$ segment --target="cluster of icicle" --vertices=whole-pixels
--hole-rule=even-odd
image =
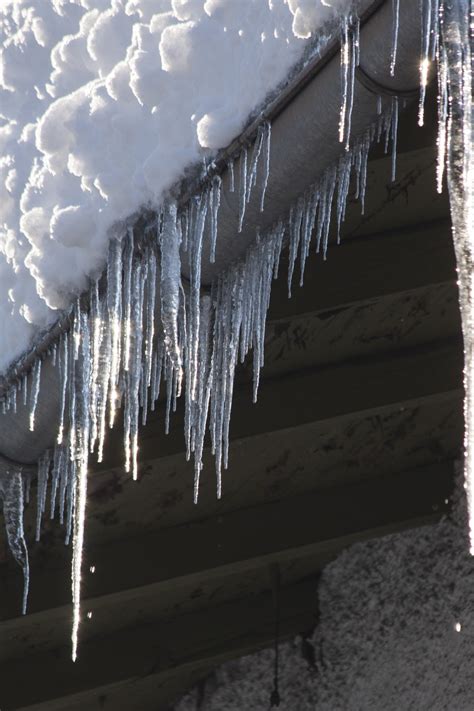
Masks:
[[[38,464],[37,517],[36,539],[40,537],[42,517],[47,507],[47,489],[50,480],[49,510],[52,518],[58,509],[60,522],[66,525],[66,542],[73,540],[73,596],[74,608],[73,655],[75,659],[80,611],[80,584],[89,455],[94,454],[102,461],[106,431],[114,425],[119,409],[123,414],[125,469],[138,478],[138,433],[140,421],[145,425],[148,411],[154,409],[163,385],[166,402],[164,428],[168,432],[170,415],[182,393],[185,401],[185,438],[187,457],[195,456],[194,498],[197,503],[205,437],[208,431],[216,464],[218,498],[222,492],[222,471],[228,464],[229,432],[235,369],[253,349],[253,393],[255,402],[264,355],[265,326],[273,278],[277,277],[282,245],[289,244],[288,291],[299,254],[301,285],[312,239],[316,250],[326,255],[333,209],[339,226],[343,222],[351,175],[355,171],[357,196],[364,202],[368,153],[373,142],[383,137],[386,145],[395,138],[398,106],[381,115],[352,148],[292,205],[288,219],[277,223],[266,234],[258,235],[245,257],[222,273],[207,291],[201,288],[201,256],[206,224],[211,234],[211,260],[215,249],[221,181],[218,177],[182,210],[171,200],[140,233],[130,227],[122,239],[111,239],[105,277],[94,282],[86,298],[77,299],[71,315],[71,327],[52,348],[51,358],[59,373],[61,397],[59,433],[54,451],[47,451]],[[270,124],[263,123],[249,160],[241,160],[242,170],[229,189],[239,191],[241,225],[252,189],[260,189],[260,203],[263,210],[270,155]],[[30,407],[30,428],[34,428],[36,406],[41,385],[41,359],[36,360],[30,376],[21,383],[21,394]],[[14,387],[5,402],[5,409],[15,409],[19,395]],[[188,259],[189,280],[182,279],[182,258]],[[255,183],[260,160],[263,164],[261,184]]]
[[[440,1],[440,18],[439,41],[435,49],[437,54],[439,90],[438,95],[439,123],[438,148],[438,191],[442,190],[443,170],[446,165],[452,222],[452,230],[457,266],[459,295],[464,343],[464,374],[465,396],[464,404],[465,426],[465,485],[467,493],[469,518],[470,552],[474,555],[474,282],[474,114],[473,91],[474,31],[474,7],[472,0]]]
[[[38,539],[50,484],[49,508],[52,518],[57,510],[66,528],[66,540],[73,539],[73,660],[76,656],[80,609],[80,592],[88,461],[92,453],[101,462],[106,431],[113,425],[120,410],[123,414],[125,468],[138,478],[138,429],[165,390],[165,431],[180,395],[184,395],[186,452],[195,464],[194,498],[197,502],[205,437],[208,432],[216,464],[218,497],[222,492],[222,470],[227,467],[235,367],[253,349],[254,401],[257,396],[260,369],[263,365],[265,326],[272,281],[277,275],[282,246],[289,247],[288,292],[299,255],[301,285],[310,245],[325,256],[333,215],[339,228],[343,220],[351,177],[355,174],[356,195],[364,205],[368,155],[371,145],[380,139],[392,144],[394,178],[399,105],[395,96],[388,111],[379,111],[379,120],[360,137],[349,142],[355,69],[358,62],[359,36],[358,21],[345,19],[342,28],[341,66],[343,93],[339,136],[346,149],[337,164],[331,167],[292,205],[289,215],[263,234],[257,230],[255,243],[243,259],[225,270],[208,289],[201,288],[201,266],[204,234],[210,233],[210,261],[214,261],[222,181],[218,175],[183,207],[170,200],[145,227],[128,228],[123,237],[111,239],[106,272],[74,306],[69,329],[51,351],[61,382],[60,425],[55,449],[42,457],[38,467],[37,532]],[[474,470],[474,422],[470,413],[474,394],[472,328],[472,245],[467,246],[472,216],[472,118],[469,91],[471,77],[467,59],[469,35],[468,18],[461,19],[469,1],[423,0],[424,34],[421,80],[420,123],[423,118],[425,64],[435,55],[439,64],[440,148],[439,187],[446,158],[459,266],[467,281],[460,280],[466,340],[466,404],[468,468]],[[240,199],[238,227],[241,231],[251,193],[260,189],[260,207],[263,212],[270,160],[271,125],[263,121],[252,148],[243,147],[236,176],[233,161],[229,162],[230,191],[238,190]],[[4,410],[15,409],[19,394],[30,404],[30,427],[34,428],[36,404],[41,385],[41,359],[37,359],[29,378],[13,387],[3,402]],[[23,562],[22,495],[3,493],[7,506],[16,507],[16,530],[8,532],[10,540],[21,542],[12,549],[19,562]],[[394,0],[394,44],[392,68],[395,68],[399,0]],[[188,280],[182,278],[183,260],[187,261]]]

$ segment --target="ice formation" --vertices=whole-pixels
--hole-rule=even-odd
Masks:
[[[342,88],[340,124],[341,158],[294,202],[289,212],[263,234],[258,231],[244,258],[225,269],[208,288],[201,284],[204,232],[210,226],[212,262],[219,237],[217,223],[223,183],[218,174],[201,184],[201,191],[182,204],[170,196],[156,207],[163,193],[191,162],[230,141],[267,90],[269,58],[284,37],[285,51],[278,70],[283,77],[301,53],[302,40],[321,19],[311,3],[248,2],[276,43],[260,56],[264,84],[248,94],[238,95],[243,78],[231,76],[240,109],[236,114],[232,102],[211,112],[210,105],[196,110],[196,92],[184,90],[195,81],[194,70],[208,29],[237,27],[231,1],[173,2],[173,12],[151,16],[150,3],[116,1],[104,13],[88,2],[78,35],[70,35],[53,54],[55,70],[46,89],[55,96],[66,87],[69,93],[51,104],[36,126],[38,155],[19,204],[23,213],[20,219],[11,200],[10,247],[22,230],[32,245],[22,267],[14,259],[6,268],[30,269],[40,294],[50,306],[64,306],[64,284],[57,279],[72,279],[68,287],[84,288],[86,274],[92,274],[92,283],[70,308],[70,324],[51,353],[61,381],[60,425],[55,449],[40,461],[38,477],[38,532],[46,506],[48,477],[51,481],[51,508],[66,525],[66,540],[73,539],[73,659],[76,655],[80,615],[80,590],[88,459],[92,452],[101,461],[107,429],[114,424],[119,409],[123,412],[125,465],[137,479],[139,426],[164,389],[166,401],[165,430],[181,393],[185,402],[185,439],[188,458],[194,455],[195,475],[194,497],[197,502],[205,435],[208,430],[216,463],[217,495],[222,495],[222,469],[226,468],[235,366],[253,350],[254,400],[263,363],[265,327],[272,280],[276,277],[282,245],[289,248],[288,288],[290,293],[295,266],[300,259],[300,284],[312,239],[316,249],[326,255],[331,219],[343,222],[351,175],[355,173],[359,200],[364,201],[368,152],[374,141],[384,138],[386,149],[392,141],[394,173],[399,104],[397,97],[362,136],[351,137],[351,119],[359,41],[358,16],[345,12],[340,23]],[[424,34],[422,64],[438,56],[440,88],[440,166],[446,161],[459,266],[466,350],[467,481],[472,492],[471,398],[471,342],[472,136],[472,118],[468,0],[450,3],[424,0]],[[229,159],[230,189],[239,193],[238,230],[242,227],[251,194],[258,190],[260,208],[264,209],[271,148],[271,123],[265,119],[252,142],[243,145],[237,172]],[[4,411],[14,410],[19,394],[28,399],[32,429],[41,379],[41,359],[37,359],[28,380],[13,383],[3,402]],[[190,122],[172,124],[173,113],[150,102],[150,79],[175,108],[193,112]],[[144,141],[136,163],[118,158],[117,147],[127,141]],[[69,248],[75,256],[73,276],[68,268],[53,275],[54,260],[63,259]],[[109,241],[105,274],[96,274],[113,214],[115,227]],[[111,123],[114,129],[109,155],[94,155]],[[396,70],[398,3],[394,2],[392,69]],[[66,69],[74,57],[84,71],[78,87]],[[168,143],[160,143],[150,156],[150,147],[168,117]],[[145,202],[150,208],[141,221],[121,221]],[[143,134],[131,130],[138,113],[146,111]],[[80,12],[57,0],[61,19]],[[33,10],[28,20],[33,34],[44,27]],[[110,54],[103,49],[110,34],[121,39]],[[149,52],[152,33],[160,37],[160,54]],[[241,58],[245,68],[253,49],[244,41]],[[78,239],[83,232],[90,238],[86,245]],[[136,13],[142,22],[131,31]],[[7,22],[17,22],[14,8]],[[219,96],[224,89],[214,76]],[[204,169],[212,169],[212,153]],[[177,85],[168,83],[174,71]],[[3,83],[9,76],[4,66]]]
[[[29,571],[28,552],[23,529],[23,513],[25,494],[25,486],[29,481],[30,472],[26,473],[21,467],[0,457],[0,500],[3,506],[3,516],[5,523],[8,544],[15,559],[23,569],[24,585],[22,608],[23,614],[26,614],[29,584]]]
[[[464,373],[465,395],[464,405],[465,427],[465,480],[469,506],[470,549],[474,556],[474,283],[474,114],[473,87],[474,7],[469,0],[441,3],[440,42],[437,48],[439,69],[439,128],[438,189],[442,188],[442,166],[446,164],[452,219],[452,229],[457,265],[459,294],[464,341]]]
[[[350,1],[342,0],[309,3],[298,0],[68,0],[2,0],[0,13],[0,330],[2,337],[0,373],[26,349],[32,337],[57,318],[57,310],[68,306],[72,298],[86,288],[88,277],[103,270],[111,226],[148,204],[159,205],[163,195],[189,167],[223,147],[239,134],[250,114],[280,84],[311,43],[317,29]]]

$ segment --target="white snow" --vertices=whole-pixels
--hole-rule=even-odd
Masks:
[[[347,0],[118,0],[3,0],[0,10],[0,330],[0,372],[26,348],[37,331],[56,319],[58,314],[103,266],[111,227],[147,204],[159,205],[164,192],[181,177],[187,167],[230,142],[241,131],[250,113],[286,78],[292,66],[300,59],[313,33],[337,11],[348,6]]]

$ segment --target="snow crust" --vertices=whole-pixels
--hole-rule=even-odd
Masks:
[[[460,480],[453,519],[446,519],[438,524],[352,546],[325,569],[315,595],[318,599],[321,620],[312,635],[280,645],[280,711],[398,711],[409,708],[419,711],[471,711],[473,694],[472,668],[474,661],[474,560],[468,553],[466,501]],[[268,711],[273,684],[274,650],[268,650],[230,662],[217,669],[199,689],[194,689],[176,705],[175,711]]]
[[[347,0],[65,0],[3,0],[0,10],[0,353],[0,372],[25,349],[36,332],[57,318],[57,310],[65,307],[103,267],[112,226],[148,204],[159,205],[165,192],[182,176],[186,168],[227,144],[241,131],[250,113],[286,78],[292,66],[300,59],[313,33],[337,12],[348,6]]]

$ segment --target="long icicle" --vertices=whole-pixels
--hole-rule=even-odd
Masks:
[[[440,132],[446,131],[446,149],[447,179],[452,220],[452,229],[457,265],[459,296],[464,342],[464,378],[465,396],[464,405],[465,427],[465,484],[467,493],[470,546],[470,553],[474,555],[474,283],[474,168],[473,105],[473,80],[474,12],[469,0],[445,1],[441,3],[440,44],[439,56],[441,60],[440,80],[445,82],[442,91],[448,108],[447,123],[444,116],[440,126]]]
[[[77,431],[75,439],[76,449],[74,456],[76,467],[74,525],[72,572],[73,621],[71,634],[72,644],[72,660],[77,661],[78,635],[81,616],[81,594],[82,564],[84,544],[85,516],[87,489],[88,457],[89,451],[89,434],[90,420],[89,416],[90,400],[90,368],[91,360],[89,323],[87,314],[82,313],[80,326],[81,338],[81,361],[75,382],[77,401],[77,408],[76,423]]]

